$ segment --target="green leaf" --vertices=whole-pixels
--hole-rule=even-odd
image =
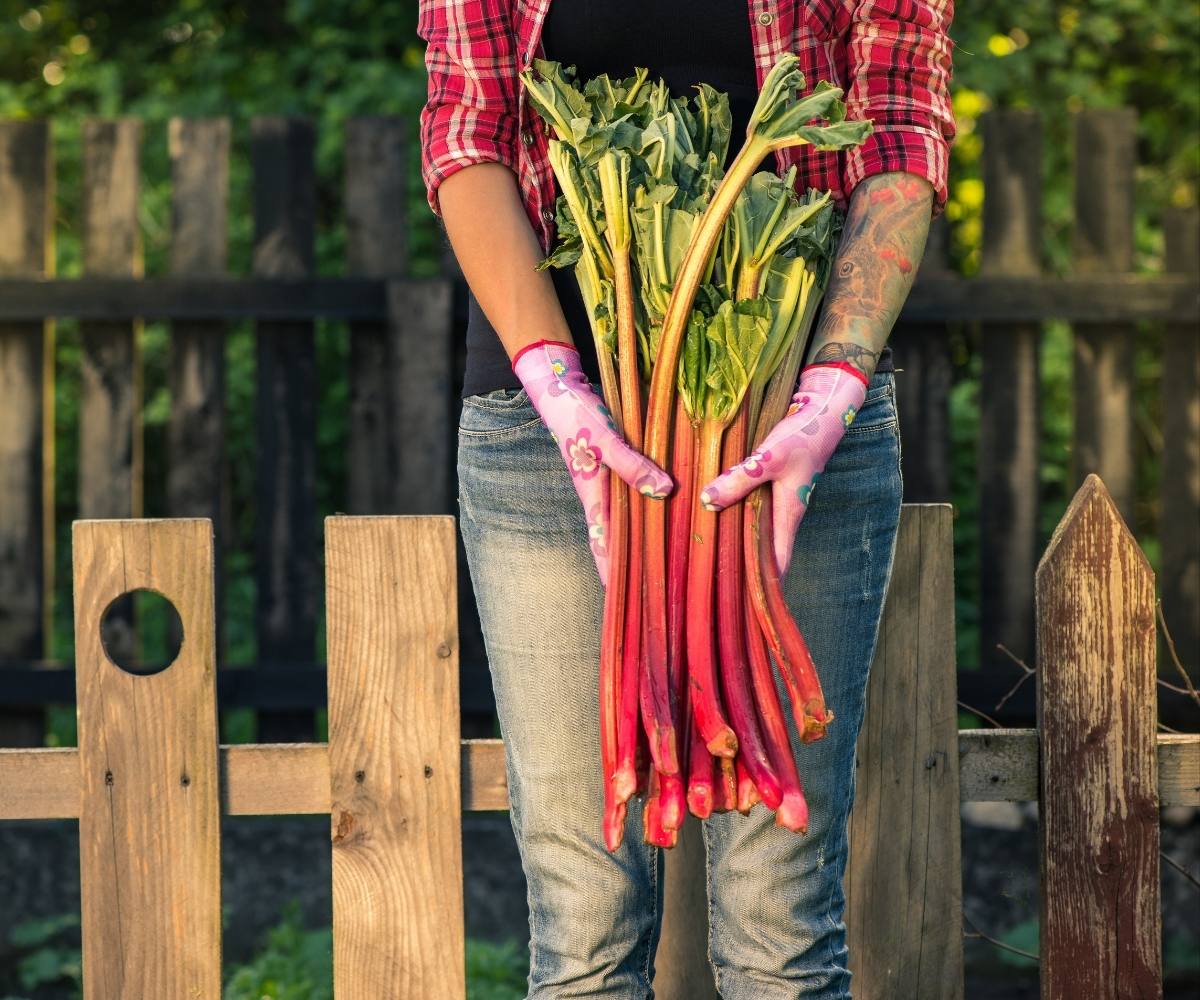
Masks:
[[[810,93],[802,97],[796,95],[806,85],[794,53],[787,53],[778,60],[765,79],[748,126],[748,137],[756,137],[767,142],[772,149],[808,142],[821,150],[841,150],[861,143],[871,133],[871,121],[845,121],[845,104],[840,100],[844,92],[826,81],[819,81]],[[825,121],[828,125],[814,124],[814,120]]]
[[[770,307],[763,298],[735,302],[724,299],[706,326],[705,333],[709,355],[705,383],[708,389],[707,416],[725,423],[732,419],[749,385],[766,343],[770,320]]]

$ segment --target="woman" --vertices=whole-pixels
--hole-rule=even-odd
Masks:
[[[530,997],[648,997],[661,897],[657,850],[643,843],[639,810],[630,809],[624,845],[613,855],[604,850],[597,694],[604,558],[598,545],[608,511],[594,460],[655,495],[670,490],[670,478],[614,436],[597,437],[598,378],[587,317],[571,272],[533,269],[553,245],[555,188],[543,131],[517,76],[537,56],[576,66],[580,81],[599,74],[626,76],[642,65],[682,94],[701,80],[730,95],[737,148],[763,77],[782,52],[795,51],[809,88],[822,78],[845,88],[848,117],[874,119],[873,135],[849,154],[786,149],[763,168],[799,166],[797,187],[829,188],[848,215],[834,271],[791,412],[771,433],[766,477],[774,481],[776,533],[790,607],[808,641],[836,720],[823,741],[795,747],[812,813],[806,837],[780,830],[765,807],[706,820],[712,963],[718,988],[726,1000],[850,996],[841,883],[865,685],[890,571],[901,496],[894,385],[887,337],[916,274],[931,218],[945,205],[948,149],[955,133],[949,98],[951,0],[811,0],[807,3],[634,0],[422,0],[418,32],[428,43],[429,98],[421,117],[422,163],[430,206],[440,216],[472,294],[459,446],[461,526],[484,632],[505,746],[513,825],[528,883],[530,914]],[[719,509],[761,482],[735,467],[707,486],[703,499]],[[594,445],[582,457],[576,443],[585,429]],[[555,405],[565,392],[580,406]]]

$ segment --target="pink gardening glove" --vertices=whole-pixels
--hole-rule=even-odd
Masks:
[[[630,447],[615,430],[610,411],[592,390],[580,364],[579,354],[574,347],[557,341],[539,341],[520,350],[514,359],[512,368],[526,390],[533,405],[557,443],[585,512],[591,548],[602,583],[607,584],[608,554],[606,545],[609,511],[610,478],[603,467],[609,467],[626,482],[652,498],[664,498],[674,486],[670,477],[651,461]]]
[[[797,528],[808,506],[816,480],[864,401],[868,382],[860,371],[845,363],[811,364],[802,370],[796,393],[785,417],[768,434],[756,451],[708,484],[701,493],[701,501],[708,510],[722,510],[767,481],[773,482],[772,497],[775,555],[781,575],[788,567]]]

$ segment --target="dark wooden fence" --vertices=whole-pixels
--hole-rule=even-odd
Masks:
[[[74,701],[74,665],[46,659],[54,565],[54,318],[78,317],[82,341],[78,514],[85,518],[139,517],[143,512],[140,325],[145,318],[170,320],[168,463],[165,514],[212,518],[220,551],[226,540],[224,335],[231,321],[253,319],[257,343],[255,583],[258,663],[218,672],[218,704],[257,707],[262,741],[312,739],[314,710],[326,702],[326,673],[316,654],[320,538],[316,506],[316,318],[344,320],[350,337],[347,514],[453,512],[453,446],[464,290],[460,277],[408,278],[407,180],[414,126],[410,118],[350,119],[344,131],[345,277],[315,275],[316,190],[313,125],[299,118],[259,118],[250,125],[254,234],[252,274],[228,274],[230,123],[222,119],[171,119],[172,233],[169,274],[144,277],[137,207],[142,126],[134,119],[91,121],[84,126],[82,216],[83,276],[53,277],[54,161],[49,122],[0,121],[0,745],[41,745],[44,705]],[[998,111],[987,117],[983,273],[965,281],[946,270],[944,226],[935,227],[931,250],[894,336],[902,371],[898,377],[908,501],[950,499],[948,397],[951,389],[950,324],[979,325],[983,356],[979,463],[983,670],[959,676],[964,699],[986,708],[1014,677],[991,653],[998,641],[1033,663],[1033,569],[1038,549],[1039,335],[1042,321],[1059,317],[1075,324],[1073,479],[1100,472],[1128,520],[1134,503],[1133,348],[1138,320],[1166,326],[1163,387],[1162,600],[1185,663],[1200,662],[1200,298],[1197,212],[1172,210],[1164,216],[1168,274],[1132,275],[1133,113],[1089,111],[1076,116],[1076,269],[1070,278],[1046,277],[1040,263],[1040,140],[1037,120],[1026,112]],[[462,702],[468,711],[487,712],[491,695],[468,588],[462,588]],[[110,618],[116,648],[133,644],[132,607],[125,605]],[[1032,718],[1032,690],[1028,702],[1006,718]],[[217,663],[230,667],[218,629]]]

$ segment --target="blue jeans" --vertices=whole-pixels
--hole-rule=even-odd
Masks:
[[[499,390],[463,401],[458,454],[460,522],[483,629],[505,748],[511,819],[526,876],[530,917],[529,998],[650,998],[661,903],[659,849],[644,844],[640,808],[630,808],[623,847],[611,855],[602,841],[602,782],[598,722],[598,661],[603,594],[588,545],[583,512],[556,446],[522,390]],[[847,852],[847,821],[853,799],[856,743],[862,717],[866,682],[891,567],[902,494],[893,375],[877,373],[856,419],[827,465],[799,529],[784,591],[810,647],[835,719],[824,740],[805,745],[791,735],[810,810],[810,831],[803,837],[774,826],[773,813],[758,804],[747,817],[734,812],[712,816],[703,826],[707,854],[711,960],[718,989],[725,1000],[850,997],[842,884]]]

